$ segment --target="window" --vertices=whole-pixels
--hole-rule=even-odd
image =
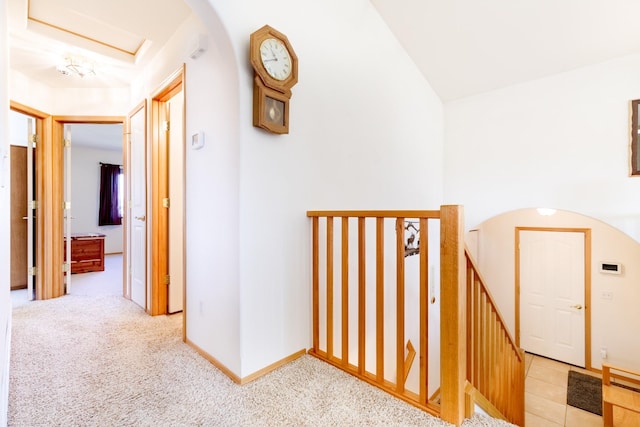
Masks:
[[[122,222],[123,212],[122,208],[123,204],[122,185],[123,179],[120,165],[107,164],[101,163],[99,211],[98,226],[111,225],[120,225]]]
[[[122,172],[122,168],[120,168],[120,172],[118,175],[118,214],[120,218],[123,218],[124,214],[124,176]]]

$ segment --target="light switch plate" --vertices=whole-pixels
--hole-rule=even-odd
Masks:
[[[204,145],[204,135],[203,131],[198,131],[198,132],[192,135],[191,144],[191,148],[194,149],[201,149]]]

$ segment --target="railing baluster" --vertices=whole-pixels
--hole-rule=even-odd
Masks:
[[[342,217],[342,225],[341,229],[342,233],[342,246],[341,250],[342,258],[342,321],[342,363],[345,369],[348,368],[349,362],[349,279],[349,217]]]
[[[398,217],[395,224],[396,234],[396,379],[396,389],[398,393],[403,393],[405,386],[404,376],[405,368],[405,355],[404,357],[405,349],[405,320],[404,316],[405,312],[405,271],[404,254],[405,250],[404,245],[404,218]]]
[[[312,258],[313,256],[312,265],[312,272],[313,314],[313,349],[315,352],[319,351],[319,338],[320,334],[319,327],[319,253],[319,217],[313,217],[312,226]]]
[[[474,384],[478,383],[480,376],[481,360],[479,356],[481,349],[481,300],[481,290],[478,281],[474,279],[473,285],[474,287],[474,292],[473,296],[475,309],[474,316],[474,364]]]
[[[473,344],[474,340],[473,331],[473,319],[475,315],[475,310],[473,296],[474,281],[473,270],[469,266],[469,260],[467,260],[466,269],[466,276],[467,280],[466,284],[467,300],[467,307],[465,308],[467,312],[467,343],[469,343],[469,348],[467,348],[467,381],[472,382],[473,380],[474,369],[473,364]]]
[[[366,245],[365,234],[366,229],[365,227],[366,221],[364,217],[359,217],[358,220],[358,332],[358,371],[361,376],[365,373],[366,349],[366,254],[365,243]]]
[[[384,218],[378,217],[376,220],[376,371],[377,381],[384,384]]]
[[[419,239],[418,243],[420,246],[420,296],[420,356],[419,360],[420,372],[420,380],[419,401],[423,404],[427,404],[429,399],[428,392],[428,354],[429,345],[428,341],[429,291],[429,280],[428,261],[429,257],[428,248],[428,218],[420,218]]]
[[[326,303],[327,317],[326,321],[327,325],[327,355],[329,359],[333,358],[333,315],[334,317],[333,309],[334,299],[333,288],[334,276],[333,264],[334,260],[333,249],[333,236],[334,232],[333,221],[333,217],[327,217],[326,232],[326,273],[327,301]]]

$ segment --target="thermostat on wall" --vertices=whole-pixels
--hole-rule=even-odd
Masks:
[[[204,135],[203,131],[200,131],[192,135],[191,146],[192,149],[199,149],[203,147],[204,145]]]
[[[618,263],[610,262],[601,262],[600,265],[600,273],[617,274],[622,274],[622,264]]]

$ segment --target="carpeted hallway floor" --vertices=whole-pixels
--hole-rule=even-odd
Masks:
[[[303,426],[443,426],[447,424],[310,356],[305,356],[251,383],[241,386],[237,385],[181,341],[182,315],[150,317],[134,304],[118,296],[100,295],[71,295],[51,300],[30,302],[14,308],[10,380],[9,426]],[[465,422],[466,426],[510,426],[510,424],[478,416]]]

